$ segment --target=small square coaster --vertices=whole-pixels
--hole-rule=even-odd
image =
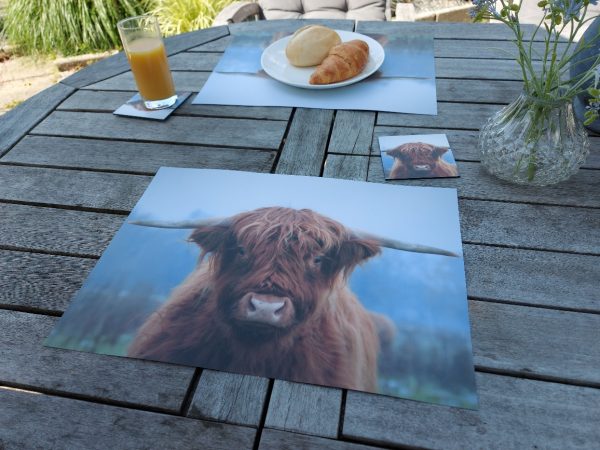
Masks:
[[[455,159],[445,134],[433,134],[429,135],[379,136],[381,157],[385,178],[387,180],[417,179],[424,178],[453,178],[459,176]]]
[[[113,114],[123,116],[134,117],[153,120],[164,120],[170,116],[174,110],[178,108],[191,94],[191,92],[177,92],[178,99],[171,107],[155,110],[149,110],[145,108],[143,101],[139,93],[135,95],[123,105],[113,112]]]

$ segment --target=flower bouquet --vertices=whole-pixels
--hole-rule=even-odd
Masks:
[[[536,5],[543,10],[543,17],[527,38],[525,28],[519,21],[520,5],[510,0],[474,0],[475,7],[472,13],[476,21],[487,19],[502,22],[513,31],[518,52],[516,60],[520,67],[524,83],[522,94],[512,103],[491,117],[481,130],[479,144],[482,155],[482,163],[491,173],[503,179],[523,184],[546,185],[563,181],[575,173],[583,163],[589,152],[589,142],[586,131],[573,115],[572,102],[575,96],[587,91],[590,98],[585,117],[586,124],[598,119],[600,102],[599,74],[600,54],[578,60],[578,56],[592,48],[600,37],[600,33],[596,33],[590,40],[582,39],[577,45],[575,38],[584,25],[597,17],[586,18],[589,5],[596,4],[597,0],[542,0]],[[569,77],[569,68],[574,62],[588,64],[590,68],[574,77]],[[542,44],[543,52],[539,48],[536,40]]]

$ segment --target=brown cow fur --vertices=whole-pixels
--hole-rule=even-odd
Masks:
[[[449,150],[448,147],[439,147],[424,143],[418,142],[416,143],[406,143],[386,152],[386,153],[394,158],[394,162],[388,178],[395,179],[416,178],[439,177],[455,177],[459,175],[456,166],[441,159],[441,156]],[[420,170],[416,169],[419,165],[422,169]]]
[[[276,378],[376,392],[377,358],[380,346],[378,332],[392,336],[388,319],[372,316],[361,304],[347,286],[347,278],[357,264],[379,253],[380,249],[375,241],[357,238],[341,224],[312,211],[273,207],[239,214],[218,225],[196,228],[190,238],[200,245],[204,253],[210,253],[174,292],[164,306],[151,316],[138,333],[128,352],[130,356],[173,362]],[[240,299],[248,292],[261,292],[291,299],[294,315],[292,323],[284,328],[257,326],[239,320]]]

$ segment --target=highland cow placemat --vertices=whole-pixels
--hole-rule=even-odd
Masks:
[[[161,168],[46,341],[47,346],[159,361],[375,393],[468,408],[477,405],[456,189],[396,186],[343,180],[214,170]]]

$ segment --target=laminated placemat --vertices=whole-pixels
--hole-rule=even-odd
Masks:
[[[381,44],[385,52],[385,59],[381,67],[371,76],[351,85],[330,89],[308,89],[291,86],[271,78],[262,68],[260,59],[264,49],[287,34],[262,32],[257,34],[244,34],[236,35],[213,72],[194,100],[193,104],[208,104],[254,106],[277,106],[334,109],[369,110],[393,112],[437,115],[437,107],[433,39],[432,35],[422,34],[407,36],[400,34],[379,35],[375,34],[367,35]]]

